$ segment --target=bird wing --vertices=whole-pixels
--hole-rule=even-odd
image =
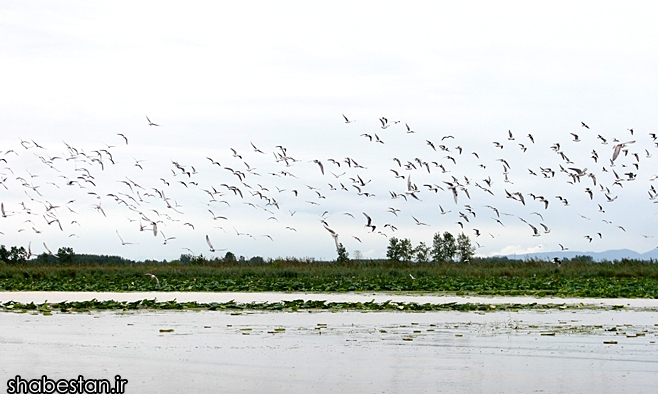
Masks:
[[[367,222],[366,226],[370,226],[372,221],[371,217],[369,217],[364,211],[363,213],[366,218],[367,218]]]

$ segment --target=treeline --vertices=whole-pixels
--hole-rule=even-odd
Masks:
[[[28,250],[23,247],[11,246],[8,250],[5,245],[0,245],[0,264],[70,264],[74,263],[97,264],[133,264],[137,262],[118,256],[83,254],[76,254],[71,247],[63,247],[59,248],[56,254],[50,254],[45,252],[35,256]]]
[[[462,233],[455,238],[451,233],[434,234],[432,245],[426,245],[423,241],[414,247],[409,238],[390,238],[385,259],[351,259],[342,244],[339,245],[338,258],[332,261],[322,261],[311,258],[285,257],[271,258],[237,256],[229,251],[222,257],[217,256],[210,258],[200,255],[183,254],[173,260],[152,260],[136,261],[113,255],[76,254],[71,247],[60,247],[56,254],[42,253],[35,256],[23,247],[0,245],[0,265],[31,265],[35,266],[80,265],[100,266],[105,265],[117,266],[128,265],[138,265],[161,266],[167,265],[184,266],[192,265],[214,266],[225,265],[238,267],[243,266],[275,265],[282,266],[304,266],[318,264],[360,265],[369,264],[404,263],[419,265],[460,262],[481,265],[521,265],[531,266],[537,263],[547,263],[548,261],[537,259],[514,259],[503,256],[485,257],[476,257],[470,239]],[[609,261],[595,262],[590,255],[580,255],[569,259],[562,259],[562,265],[572,263],[599,265],[632,263],[637,264],[655,264],[655,260],[641,260],[623,259],[619,261]]]
[[[68,247],[60,247],[56,253],[42,253],[38,255],[32,255],[30,251],[21,246],[11,246],[8,250],[5,245],[0,245],[0,265],[8,264],[11,265],[23,264],[40,265],[49,265],[58,264],[62,265],[77,264],[100,265],[126,265],[145,264],[150,265],[175,264],[190,265],[232,263],[257,264],[265,264],[283,260],[299,261],[300,259],[293,258],[279,259],[266,259],[259,256],[255,256],[248,259],[242,255],[238,257],[233,253],[229,251],[222,257],[207,258],[202,255],[181,254],[178,259],[169,261],[165,260],[151,260],[137,261],[124,258],[120,256],[108,255],[76,254],[72,248]],[[314,259],[302,259],[308,262],[314,262]]]
[[[469,237],[462,233],[455,238],[451,233],[446,231],[443,235],[435,233],[431,247],[421,241],[417,246],[413,247],[410,239],[407,238],[401,239],[394,237],[390,238],[386,256],[389,260],[421,263],[436,262],[452,262],[456,260],[463,263],[469,263],[474,255],[475,249],[472,245]]]

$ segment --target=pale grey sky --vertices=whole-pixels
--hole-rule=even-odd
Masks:
[[[0,244],[32,246],[34,253],[69,245],[78,253],[118,254],[130,258],[174,259],[189,249],[212,257],[204,238],[208,234],[214,245],[244,256],[334,258],[333,240],[320,222],[321,214],[352,255],[358,249],[367,257],[383,257],[390,235],[429,243],[436,231],[464,232],[480,244],[478,255],[559,250],[560,244],[574,251],[628,248],[643,252],[656,247],[655,221],[658,208],[650,199],[651,175],[658,173],[654,155],[658,150],[649,133],[656,133],[657,8],[640,3],[610,6],[599,2],[560,2],[540,7],[526,2],[414,2],[410,3],[355,2],[111,2],[5,2],[0,5],[0,129],[0,182],[0,197],[7,217],[0,217]],[[397,169],[420,188],[419,200],[391,199],[389,192],[406,193],[406,180],[396,179],[390,169]],[[613,140],[636,141],[610,168]],[[454,175],[469,192],[470,201],[461,190],[456,205],[446,184]],[[587,175],[573,185],[560,165],[596,175],[596,186]],[[399,168],[393,160],[427,162],[432,171]],[[288,167],[274,158],[281,144],[296,161]],[[359,196],[349,176],[371,182],[361,189],[375,197]],[[148,220],[158,222],[159,236],[140,230],[139,219],[150,230]],[[491,176],[493,196],[474,186]],[[107,148],[116,164],[101,152],[104,169],[90,158]],[[524,194],[526,204],[506,198],[505,190]],[[363,211],[372,217],[378,231],[369,234]],[[638,178],[615,185],[614,170],[624,180],[631,171]],[[364,169],[345,168],[345,156],[355,159]],[[64,142],[88,155],[73,159]],[[539,167],[555,169],[555,178],[542,178]],[[188,177],[174,167],[173,160],[190,172],[193,165],[197,173]],[[503,164],[497,158],[509,161],[509,183],[504,183]],[[221,185],[238,186],[244,194],[243,200]],[[96,186],[76,177],[88,169]],[[244,172],[246,186],[225,167]],[[278,203],[280,210],[255,194],[257,190]],[[527,194],[545,195],[548,209]],[[446,190],[433,193],[423,184],[438,184]],[[550,148],[556,142],[571,164]],[[499,208],[503,227],[487,204]],[[126,176],[145,189],[125,186]],[[379,118],[386,117],[392,125],[382,130]],[[59,156],[50,167],[40,159]],[[376,133],[385,144],[367,141]],[[59,218],[64,231],[47,221]],[[212,187],[223,194],[210,201]],[[397,217],[387,211],[389,206],[401,210]],[[322,161],[325,176],[312,160]],[[599,185],[609,188],[610,203]],[[357,121],[345,125],[342,114]],[[470,223],[459,217],[459,211],[470,216]],[[209,211],[228,218],[214,220]],[[430,225],[417,226],[412,216]],[[330,158],[341,161],[341,168],[329,162]],[[541,230],[536,238],[529,223]],[[149,126],[145,115],[161,127]],[[267,154],[254,152],[251,142]],[[566,207],[555,196],[568,198]],[[406,122],[416,133],[406,134]],[[439,206],[452,212],[441,216]],[[466,213],[468,203],[477,216]],[[431,162],[445,165],[446,173]],[[107,216],[93,207],[100,204]],[[350,192],[339,190],[341,181]],[[609,141],[603,146],[597,134]],[[436,144],[437,153],[425,141]]]

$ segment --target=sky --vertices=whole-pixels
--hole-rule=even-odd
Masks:
[[[541,5],[518,2],[279,2],[35,2],[0,3],[0,199],[4,212],[0,218],[0,244],[30,247],[34,254],[69,246],[77,253],[118,255],[133,259],[175,259],[184,253],[223,256],[227,249],[239,256],[336,258],[335,243],[326,227],[334,231],[352,257],[383,258],[391,236],[431,244],[435,232],[466,233],[482,256],[568,250],[597,251],[626,248],[641,252],[657,248],[655,183],[657,146],[651,134],[658,132],[656,115],[658,54],[657,7],[642,2],[604,7],[599,2],[557,2]],[[629,141],[616,160],[611,162],[614,145]],[[530,196],[544,196],[549,206]],[[376,228],[366,227],[367,214]]]

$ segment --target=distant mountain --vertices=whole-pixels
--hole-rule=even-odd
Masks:
[[[611,250],[600,252],[561,251],[536,253],[510,255],[504,256],[511,259],[520,259],[522,260],[529,259],[552,260],[555,256],[561,259],[568,258],[572,258],[576,256],[590,256],[596,261],[611,261],[624,259],[647,260],[658,260],[658,248],[656,248],[644,253],[639,253],[635,251],[627,249]]]

